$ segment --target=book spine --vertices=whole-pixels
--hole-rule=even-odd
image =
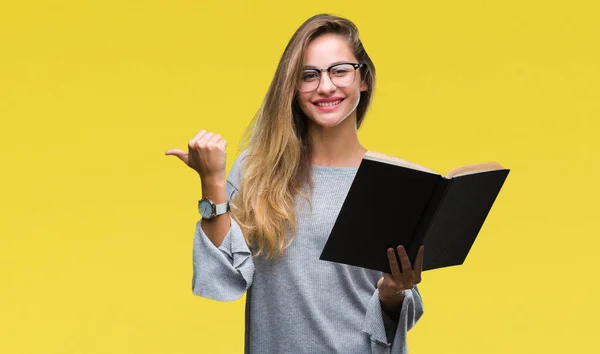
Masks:
[[[430,197],[426,207],[423,212],[420,218],[416,229],[406,250],[410,260],[413,265],[419,248],[425,241],[425,237],[432,224],[435,217],[439,210],[452,182],[452,179],[448,179],[444,177],[441,177],[438,182]]]

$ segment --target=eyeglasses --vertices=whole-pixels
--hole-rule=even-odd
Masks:
[[[301,92],[310,92],[316,90],[320,84],[321,74],[323,71],[327,71],[330,79],[336,87],[346,87],[352,85],[355,79],[357,69],[365,66],[365,63],[340,63],[331,66],[325,69],[311,68],[304,69],[298,89]]]

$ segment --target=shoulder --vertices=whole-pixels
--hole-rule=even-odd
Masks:
[[[246,149],[242,151],[236,156],[236,157],[233,163],[231,170],[235,169],[239,169],[243,168],[244,161],[248,155],[250,150]]]

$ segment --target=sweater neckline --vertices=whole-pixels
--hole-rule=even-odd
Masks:
[[[360,166],[340,166],[342,167],[334,166],[336,167],[329,166],[317,165],[311,164],[311,168],[313,172],[322,173],[344,174],[348,174],[348,175],[356,173],[359,167]]]

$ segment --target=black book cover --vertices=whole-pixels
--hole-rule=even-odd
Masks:
[[[508,175],[509,170],[500,170],[483,172],[457,177],[447,180],[450,182],[445,196],[435,216],[429,225],[424,237],[425,251],[423,270],[427,270],[463,264],[488,214]]]
[[[390,272],[386,249],[404,245],[413,264],[420,244],[425,244],[424,271],[463,263],[509,171],[505,169],[471,174],[450,179],[432,173],[364,158],[361,164],[319,259],[388,272]]]

